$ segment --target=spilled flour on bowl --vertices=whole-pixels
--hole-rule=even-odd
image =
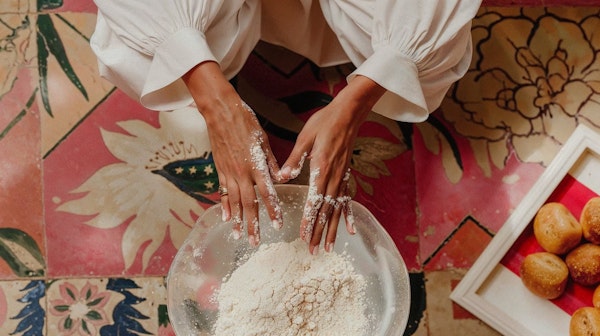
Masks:
[[[334,252],[321,254],[314,256],[308,253],[306,243],[298,239],[292,242],[282,242],[262,245],[248,260],[237,268],[221,286],[216,298],[219,306],[219,315],[215,325],[215,336],[239,336],[266,335],[289,336],[332,336],[336,335],[353,336],[366,335],[369,321],[365,313],[366,306],[365,297],[366,282],[363,276],[357,273],[346,256]]]

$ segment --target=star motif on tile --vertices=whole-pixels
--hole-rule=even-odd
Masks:
[[[179,175],[183,173],[184,172],[184,168],[180,167],[176,167],[178,168],[175,168],[175,173]]]
[[[192,175],[195,175],[197,172],[197,170],[195,166],[191,166],[189,169],[189,173]]]
[[[213,167],[210,164],[205,166],[204,171],[207,176],[211,175],[214,171]]]

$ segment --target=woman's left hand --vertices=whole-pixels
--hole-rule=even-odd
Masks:
[[[291,154],[283,165],[280,174],[281,182],[297,177],[305,159],[309,159],[310,174],[309,189],[300,228],[300,237],[308,243],[310,253],[316,254],[324,233],[325,237],[324,249],[329,252],[333,250],[340,218],[343,213],[346,217],[346,228],[351,235],[355,233],[349,206],[348,184],[350,175],[349,166],[354,143],[360,126],[364,121],[374,105],[386,90],[365,76],[356,76],[333,100],[330,104],[312,115],[301,130]]]

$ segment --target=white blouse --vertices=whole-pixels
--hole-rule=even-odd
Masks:
[[[470,64],[472,51],[471,22],[481,4],[480,0],[170,0],[94,0],[99,8],[96,29],[91,39],[91,45],[98,58],[100,74],[131,96],[137,98],[145,107],[156,110],[173,110],[194,103],[180,77],[201,62],[209,60],[218,62],[226,77],[231,78],[240,70],[259,39],[285,47],[308,58],[321,67],[351,62],[358,68],[347,78],[350,82],[355,75],[367,76],[388,90],[375,106],[374,111],[395,120],[410,122],[421,122],[438,107],[450,86],[464,75]]]

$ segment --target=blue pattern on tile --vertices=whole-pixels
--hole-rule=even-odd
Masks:
[[[43,330],[45,319],[45,312],[40,303],[40,299],[45,296],[46,285],[43,280],[36,280],[28,283],[21,291],[26,291],[25,295],[17,301],[27,304],[15,317],[11,319],[20,320],[15,330],[9,335],[15,335],[20,334],[23,336],[39,336],[43,335]]]
[[[104,326],[100,329],[100,336],[107,336],[119,335],[124,336],[138,336],[138,333],[147,334],[152,334],[146,330],[138,320],[141,319],[150,319],[132,306],[147,300],[143,298],[138,297],[127,290],[141,288],[131,279],[126,279],[120,278],[118,279],[109,279],[106,289],[122,294],[126,297],[123,300],[117,304],[113,312],[113,320],[116,322],[112,325]]]

